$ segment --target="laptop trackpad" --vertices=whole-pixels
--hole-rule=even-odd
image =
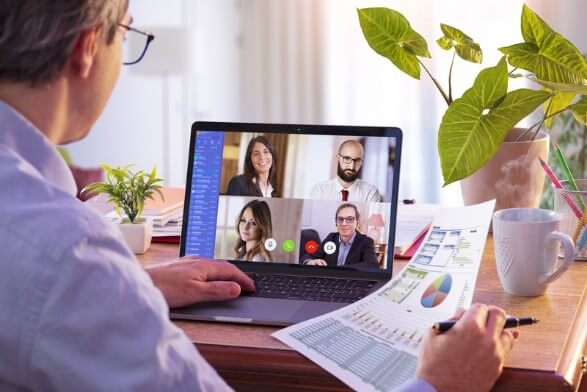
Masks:
[[[218,302],[211,302],[196,304],[188,307],[177,309],[171,309],[171,318],[184,318],[200,320],[247,323],[259,323],[275,325],[284,325],[284,320],[290,320],[293,316],[304,304],[299,301],[291,301],[267,298],[240,297],[234,300]]]
[[[344,305],[340,304],[308,301],[310,302],[256,297],[241,297],[230,301],[202,303],[183,308],[171,309],[170,314],[171,318],[243,323],[249,323],[284,326],[293,324],[329,312]]]

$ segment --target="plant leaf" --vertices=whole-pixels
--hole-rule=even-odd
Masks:
[[[111,167],[106,164],[101,165],[107,175],[105,181],[93,183],[86,186],[82,192],[89,191],[93,191],[97,193],[104,193],[108,195],[108,202],[114,205],[116,213],[119,217],[122,209],[132,224],[139,221],[144,208],[144,202],[147,197],[152,198],[153,191],[159,193],[163,200],[163,196],[160,190],[163,186],[156,184],[163,180],[156,177],[156,167],[149,173],[139,170],[133,173],[130,168],[134,165],[130,165],[119,167]]]
[[[364,8],[357,10],[361,27],[364,35],[370,47],[376,52],[384,57],[388,58],[396,67],[405,73],[417,79],[420,79],[420,66],[417,56],[424,57],[430,57],[425,39],[422,36],[412,29],[407,19],[397,11],[386,8]]]
[[[525,42],[501,48],[500,51],[508,56],[508,61],[512,66],[530,71],[536,75],[538,79],[560,83],[583,84],[587,75],[587,64],[580,51],[569,41],[564,37],[550,28],[543,20],[528,7],[524,4],[522,15],[522,32]]]
[[[495,153],[509,131],[513,127],[523,118],[533,111],[551,96],[549,92],[522,89],[507,93],[507,84],[508,76],[505,58],[502,58],[496,66],[485,69],[480,72],[471,88],[464,93],[462,97],[454,101],[444,114],[439,130],[438,147],[442,172],[446,185],[471,175],[488,161]]]
[[[551,100],[544,103],[543,105],[546,118],[545,123],[546,127],[551,128],[557,116],[548,117],[553,114],[563,110],[569,106],[573,100],[575,98],[576,94],[572,92],[559,92],[552,96]]]
[[[443,49],[448,50],[454,47],[456,54],[464,60],[476,63],[481,63],[483,58],[482,50],[478,44],[474,42],[472,38],[465,34],[460,30],[445,24],[440,25],[444,36],[437,40],[438,45]]]
[[[559,83],[540,80],[535,77],[531,76],[527,76],[528,79],[533,81],[552,91],[556,93],[559,92],[571,92],[580,95],[587,95],[587,80],[584,81],[583,84]]]
[[[582,96],[580,100],[576,103],[571,106],[571,111],[573,115],[574,118],[580,123],[584,125],[587,125],[587,98],[586,96]]]
[[[521,26],[522,35],[525,42],[535,43],[539,45],[544,41],[545,37],[554,32],[547,23],[542,20],[536,13],[531,10],[528,6],[524,4],[522,9]]]

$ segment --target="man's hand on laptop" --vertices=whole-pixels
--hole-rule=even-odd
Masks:
[[[198,302],[209,301],[218,301],[232,299],[238,297],[242,291],[255,291],[253,280],[233,265],[227,262],[218,260],[209,260],[191,256],[187,256],[166,264],[145,268],[155,285],[163,294],[170,308],[185,306]]]
[[[321,259],[310,259],[305,262],[305,265],[323,266],[327,266],[327,262],[325,260]]]

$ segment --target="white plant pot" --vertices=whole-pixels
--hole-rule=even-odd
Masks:
[[[142,218],[139,223],[130,223],[126,217],[119,225],[120,229],[127,244],[134,254],[143,254],[148,250],[151,244],[153,229],[152,221]]]

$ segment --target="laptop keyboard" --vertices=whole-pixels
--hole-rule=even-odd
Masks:
[[[254,280],[256,288],[256,292],[243,292],[242,295],[270,298],[295,299],[303,300],[348,303],[352,303],[366,296],[372,288],[376,285],[376,281],[357,280],[340,278],[324,278],[303,276],[281,275],[253,273],[247,274]]]

